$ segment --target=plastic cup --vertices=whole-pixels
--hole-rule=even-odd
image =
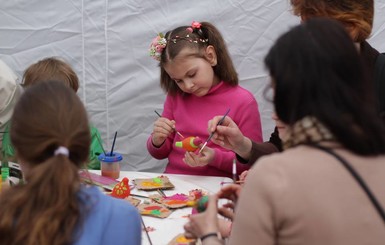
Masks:
[[[102,176],[109,177],[114,179],[118,179],[120,175],[120,163],[122,160],[122,155],[118,153],[113,153],[110,157],[110,153],[106,153],[106,156],[103,152],[102,154],[100,154],[98,158],[101,163],[101,172]]]

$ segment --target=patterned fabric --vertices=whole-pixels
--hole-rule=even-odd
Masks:
[[[300,144],[305,144],[318,143],[322,141],[330,141],[334,140],[334,138],[330,131],[317,119],[314,117],[307,116],[296,122],[293,126],[288,128],[287,133],[283,140],[283,148],[286,149],[296,146]]]

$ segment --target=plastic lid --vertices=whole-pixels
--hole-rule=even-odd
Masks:
[[[99,161],[108,162],[108,163],[117,162],[121,161],[123,159],[121,154],[117,153],[113,153],[111,157],[109,153],[106,153],[106,155],[103,153],[99,155],[98,158]]]

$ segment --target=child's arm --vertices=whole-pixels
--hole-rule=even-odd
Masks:
[[[147,148],[149,152],[154,158],[158,159],[162,159],[167,158],[169,154],[173,148],[173,142],[175,135],[175,122],[172,117],[170,113],[172,110],[172,104],[171,99],[168,95],[164,104],[164,109],[161,117],[160,117],[155,121],[153,131],[151,135],[147,141]]]
[[[169,154],[172,149],[173,136],[166,139],[163,144],[158,147],[157,147],[152,143],[152,139],[153,135],[152,135],[148,138],[147,143],[147,149],[151,156],[157,159],[162,159],[167,158]]]

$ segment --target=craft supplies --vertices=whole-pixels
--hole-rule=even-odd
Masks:
[[[215,131],[211,133],[203,145],[199,151],[200,154],[202,151],[213,136],[215,132]],[[223,122],[228,113],[229,113],[230,109],[231,108],[229,108],[224,115],[218,122],[216,126],[221,125]]]
[[[184,138],[184,136],[174,128],[173,130],[182,138]],[[154,111],[159,117],[163,117],[155,110]]]
[[[202,140],[198,137],[191,136],[186,138],[185,138],[181,141],[177,141],[175,144],[176,147],[179,147],[184,149],[187,151],[191,152],[196,150],[202,142]]]
[[[106,155],[103,153],[98,156],[98,158],[101,163],[101,170],[102,176],[109,177],[114,179],[118,179],[120,175],[120,163],[123,159],[121,154],[117,153],[112,153],[114,154],[108,153]]]

